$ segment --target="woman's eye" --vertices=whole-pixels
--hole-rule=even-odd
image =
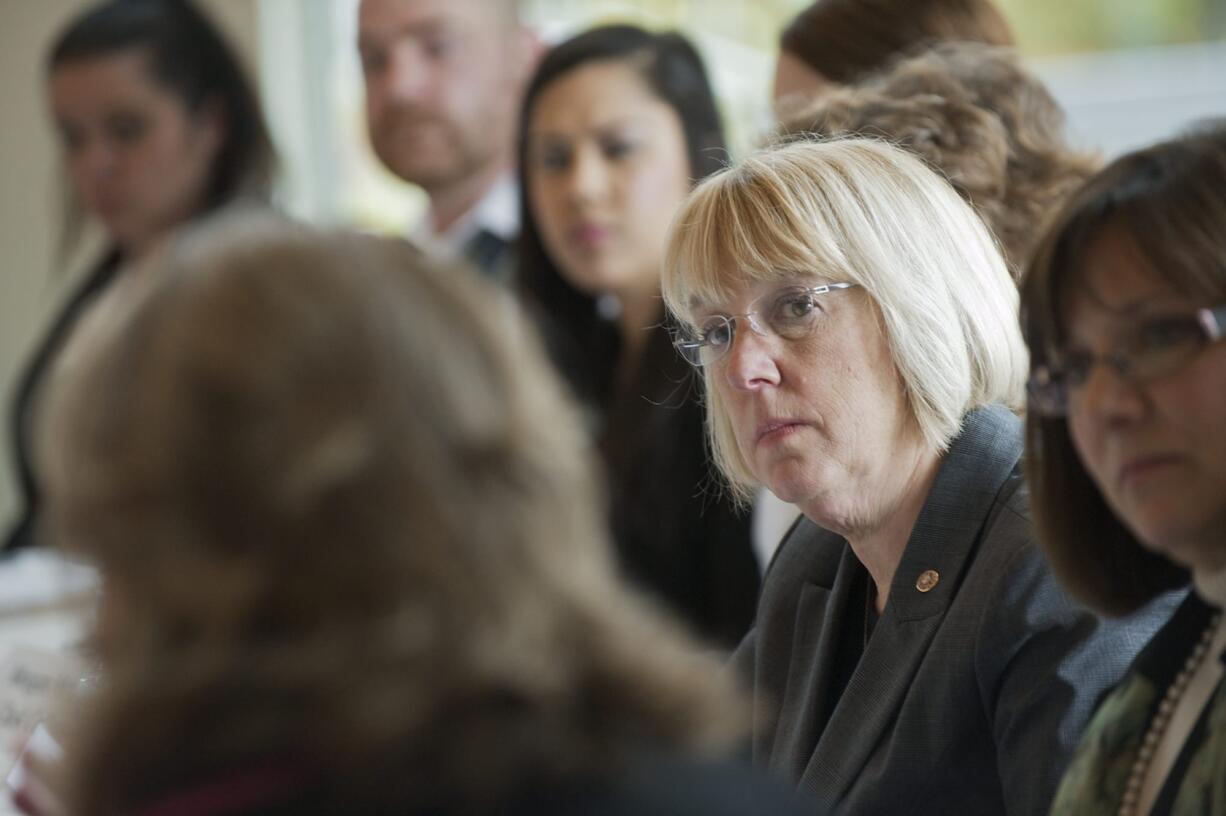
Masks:
[[[1056,375],[1070,385],[1081,385],[1088,379],[1090,371],[1094,363],[1094,359],[1089,353],[1081,351],[1068,351],[1061,355],[1056,369]]]
[[[731,340],[731,332],[730,323],[723,320],[719,320],[706,325],[702,332],[702,340],[706,345],[717,348],[723,347]]]
[[[802,320],[810,316],[815,310],[817,305],[814,297],[808,293],[798,293],[783,296],[777,301],[773,311],[776,318],[785,322]]]
[[[1186,318],[1169,318],[1152,321],[1139,327],[1135,341],[1137,350],[1141,352],[1156,351],[1165,351],[1171,348],[1197,342],[1202,334],[1198,325],[1194,320]]]
[[[553,171],[565,169],[570,163],[570,151],[560,146],[549,146],[536,150],[535,163],[539,168]]]
[[[77,127],[62,126],[60,129],[60,136],[61,142],[66,152],[70,154],[78,152],[84,144],[85,139],[81,131]]]
[[[611,140],[604,143],[602,147],[604,153],[606,157],[614,160],[626,157],[633,153],[635,149],[635,145],[631,142],[627,140]]]
[[[114,117],[108,121],[107,128],[108,135],[115,141],[121,144],[132,144],[139,140],[144,134],[146,130],[146,120],[142,117],[129,114],[122,114]]]

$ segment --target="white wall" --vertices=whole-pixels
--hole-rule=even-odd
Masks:
[[[1226,41],[1101,53],[1031,61],[1030,66],[1045,80],[1068,113],[1070,136],[1080,145],[1101,150],[1109,158],[1173,135],[1189,123],[1211,116],[1226,117]]]

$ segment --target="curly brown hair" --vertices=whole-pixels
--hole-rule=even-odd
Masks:
[[[904,60],[855,86],[837,89],[786,113],[777,136],[783,139],[861,135],[880,137],[913,151],[944,176],[981,215],[996,236],[1016,281],[1043,224],[1098,167],[1098,157],[1071,149],[1064,136],[1064,113],[1044,85],[1020,65],[1013,50],[974,43],[946,43]]]
[[[48,468],[52,540],[98,564],[106,587],[96,635],[105,678],[69,746],[76,813],[119,814],[208,775],[273,760],[311,769],[313,801],[345,803],[337,812],[370,812],[446,803],[479,806],[526,782],[607,769],[634,745],[693,750],[729,745],[743,725],[739,702],[708,658],[615,580],[587,438],[537,348],[498,291],[484,289],[463,269],[438,266],[400,242],[350,234],[324,234],[249,217],[186,236],[136,294],[120,289],[109,319],[83,326],[52,386],[43,452]]]

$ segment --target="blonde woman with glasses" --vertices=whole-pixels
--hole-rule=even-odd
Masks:
[[[1020,466],[1023,427],[1013,412],[1022,402],[1028,360],[1017,322],[1017,291],[986,228],[950,186],[905,151],[870,140],[791,144],[760,153],[699,185],[675,219],[666,262],[664,296],[681,324],[677,345],[705,377],[713,453],[734,494],[745,497],[760,484],[803,510],[766,577],[756,625],[733,658],[761,705],[753,731],[753,758],[816,798],[819,812],[862,814],[936,813],[1043,814],[1095,700],[1116,680],[1174,601],[1121,623],[1103,624],[1060,591],[1034,541]]]

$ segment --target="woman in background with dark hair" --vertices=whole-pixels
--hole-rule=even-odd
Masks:
[[[267,200],[275,156],[254,92],[235,54],[211,22],[188,0],[126,0],[98,5],[71,22],[51,47],[47,70],[49,103],[60,140],[72,199],[64,231],[69,244],[75,240],[83,214],[99,221],[110,247],[66,300],[18,382],[10,430],[23,506],[18,522],[4,543],[6,552],[36,543],[40,487],[29,458],[29,439],[36,416],[39,391],[46,372],[84,311],[125,271],[133,267],[181,224],[239,199]]]
[[[1043,236],[1022,285],[1022,307],[1031,363],[1026,466],[1040,538],[1055,572],[1071,593],[1102,614],[1125,615],[1191,578],[1194,590],[1137,658],[1130,671],[1098,707],[1055,798],[1053,816],[1163,814],[1226,815],[1226,625],[1226,424],[1222,423],[1226,381],[1226,161],[1226,120],[1219,121],[1115,160],[1074,195]]]
[[[792,112],[780,125],[778,135],[782,141],[859,135],[882,138],[916,153],[949,180],[961,196],[970,203],[997,238],[1011,274],[1017,279],[1036,238],[1036,226],[1059,210],[1061,202],[1097,170],[1098,158],[1070,148],[1064,133],[1064,112],[1041,81],[1022,66],[1013,50],[969,42],[949,42],[901,60],[856,84],[837,89]]]
[[[773,93],[776,104],[787,107],[787,99],[796,95],[807,99],[838,86],[856,82],[865,75],[882,70],[898,58],[942,42],[974,42],[1011,47],[1015,42],[1006,18],[992,0],[816,0],[796,16],[782,32]]]
[[[701,634],[729,648],[746,632],[754,613],[759,578],[746,519],[714,485],[703,440],[702,410],[694,390],[699,387],[672,345],[660,296],[660,273],[668,222],[694,183],[720,167],[726,158],[722,128],[705,69],[691,44],[676,33],[654,34],[630,25],[595,28],[559,45],[546,55],[528,87],[521,120],[519,159],[524,192],[518,266],[527,304],[539,314],[551,355],[592,418],[609,473],[613,526],[622,564],[630,578],[666,602]]]

